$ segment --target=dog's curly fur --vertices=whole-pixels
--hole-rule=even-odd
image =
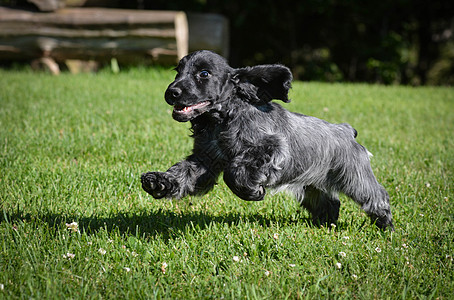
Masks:
[[[150,172],[142,174],[141,180],[143,189],[156,198],[181,198],[187,195],[202,195],[212,189],[221,173],[227,186],[240,198],[251,201],[263,200],[267,189],[278,191],[287,190],[293,193],[301,205],[312,214],[314,222],[331,224],[337,221],[340,207],[339,192],[344,193],[360,205],[378,227],[393,229],[388,193],[377,181],[370,166],[369,153],[364,147],[355,141],[356,131],[348,124],[332,124],[313,117],[290,112],[270,100],[277,99],[289,103],[288,94],[292,79],[291,71],[283,65],[263,65],[238,69],[231,68],[221,56],[208,51],[198,51],[183,58],[178,65],[175,81],[171,83],[165,93],[165,99],[173,108],[173,119],[182,122],[191,121],[194,141],[193,153],[184,160],[176,164],[165,172]]]

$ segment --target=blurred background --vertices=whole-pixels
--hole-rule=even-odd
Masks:
[[[80,1],[72,0],[61,1],[26,1],[0,0],[0,6],[42,11],[39,7],[40,3],[54,3],[54,7],[63,6],[102,7],[146,11],[182,11],[188,14],[188,20],[195,14],[215,14],[226,18],[222,22],[224,38],[228,35],[228,41],[222,41],[222,50],[215,50],[226,56],[232,66],[237,67],[248,65],[271,63],[281,63],[290,67],[296,79],[335,82],[365,82],[389,84],[424,85],[454,85],[454,1],[450,0],[342,0],[310,0],[302,1],[282,0],[278,1],[264,0],[146,0]],[[217,26],[209,22],[195,25],[192,30],[203,31],[204,27]],[[194,50],[190,45],[188,51]],[[189,38],[191,43],[191,32]]]

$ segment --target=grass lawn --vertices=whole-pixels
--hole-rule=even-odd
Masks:
[[[396,232],[382,232],[370,224],[368,218],[350,199],[343,196],[339,224],[331,230],[312,226],[305,211],[300,210],[292,198],[286,195],[268,195],[263,202],[245,202],[234,196],[220,179],[214,190],[202,197],[188,197],[179,201],[155,200],[140,188],[140,173],[147,171],[163,171],[189,154],[191,147],[189,126],[172,120],[170,107],[164,102],[163,93],[175,74],[171,70],[135,69],[115,75],[110,73],[53,76],[25,71],[0,71],[0,298],[8,299],[167,298],[188,299],[197,298],[236,299],[357,298],[364,299],[409,298],[452,299],[454,292],[454,88],[419,87],[421,88],[351,84],[295,83],[291,92],[292,103],[283,105],[288,109],[335,122],[348,122],[359,131],[358,141],[374,154],[372,163],[375,174],[390,194]]]

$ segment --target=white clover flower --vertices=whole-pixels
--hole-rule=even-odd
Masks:
[[[294,266],[295,268],[296,264],[289,264],[289,266],[293,268]]]
[[[233,258],[232,258],[234,262],[239,262],[240,260],[241,259],[237,256],[233,256]]]
[[[342,257],[346,257],[346,253],[341,251],[340,253],[339,251],[339,256]]]
[[[334,265],[339,269],[343,268],[342,267],[342,264],[339,262],[338,262]]]
[[[79,232],[78,225],[78,223],[77,222],[73,222],[71,223],[66,223],[66,225],[67,229],[73,232]]]
[[[126,272],[130,272],[131,269],[129,267],[125,267],[123,268]]]
[[[271,273],[267,270],[264,272],[264,275],[268,277]]]
[[[105,255],[107,251],[105,249],[101,248],[97,251],[102,255]]]
[[[357,280],[358,276],[356,274],[352,274],[352,276],[351,277],[355,280]]]
[[[273,237],[276,241],[279,237],[279,234],[278,233],[274,233]]]
[[[164,275],[166,273],[166,269],[168,265],[166,262],[163,262],[161,266],[161,271]]]
[[[73,259],[75,256],[76,255],[71,253],[67,253],[63,255],[63,258],[68,259]]]

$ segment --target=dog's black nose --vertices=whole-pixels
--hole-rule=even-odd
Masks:
[[[173,88],[169,88],[167,92],[168,92],[168,96],[172,99],[175,100],[181,97],[182,93],[182,90],[180,88],[176,87],[171,87]]]

